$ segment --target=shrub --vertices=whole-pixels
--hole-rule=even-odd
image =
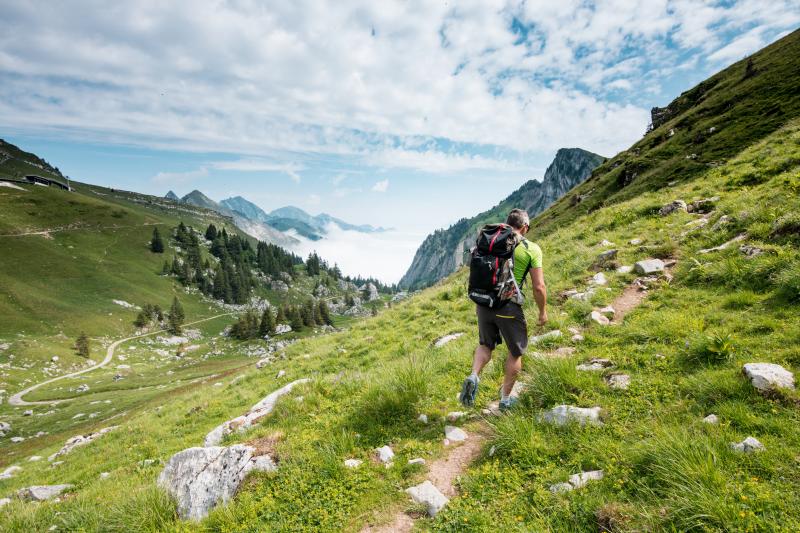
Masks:
[[[700,336],[689,342],[684,354],[685,360],[690,363],[695,364],[713,365],[727,362],[731,360],[736,350],[735,340],[731,334],[727,333],[716,333],[709,335]]]

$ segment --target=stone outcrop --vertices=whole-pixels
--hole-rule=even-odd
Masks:
[[[784,388],[791,389],[795,389],[795,382],[793,373],[781,366],[773,363],[748,363],[743,366],[742,372],[750,379],[753,386],[762,391]]]
[[[207,447],[216,446],[221,443],[224,437],[236,431],[242,432],[251,427],[260,420],[271,413],[280,397],[289,393],[296,386],[310,381],[310,379],[304,378],[290,383],[270,394],[252,407],[246,414],[227,421],[221,424],[208,433],[203,444]]]
[[[662,272],[664,270],[665,266],[664,262],[660,259],[646,259],[641,261],[636,262],[634,266],[634,271],[639,274],[646,275]]]
[[[179,516],[184,519],[201,520],[215,505],[227,503],[233,496],[246,476],[253,471],[274,471],[277,467],[269,456],[254,456],[255,448],[239,444],[227,447],[197,447],[186,449],[172,456],[158,478],[158,484],[167,491],[176,501]]]
[[[57,452],[48,457],[48,461],[52,461],[58,457],[66,454],[72,451],[76,447],[88,444],[96,439],[117,428],[119,426],[111,426],[89,434],[73,436],[65,442],[65,445]]]
[[[603,157],[580,149],[561,149],[557,153],[553,161],[546,171],[542,181],[531,180],[490,210],[470,218],[464,218],[445,230],[438,230],[427,237],[417,251],[410,267],[399,283],[400,287],[407,289],[418,289],[426,287],[449,275],[466,262],[470,248],[475,245],[475,229],[485,223],[504,221],[511,208],[518,207],[526,210],[532,219],[574,187],[589,177],[594,169],[603,162]]]
[[[21,489],[15,493],[20,500],[39,502],[49,500],[54,498],[73,487],[71,484],[61,484],[57,485],[52,485],[32,486]]]

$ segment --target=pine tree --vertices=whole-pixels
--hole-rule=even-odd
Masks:
[[[78,354],[83,357],[88,358],[90,354],[90,344],[89,339],[85,332],[81,332],[77,339],[75,343],[74,348]]]
[[[165,261],[162,268],[162,275],[169,275],[171,271],[171,266],[169,263],[169,261],[165,260]]]
[[[214,241],[217,236],[217,230],[214,224],[210,224],[207,229],[205,233],[205,238],[209,241]]]
[[[328,325],[332,325],[332,321],[330,315],[329,309],[327,303],[322,299],[319,303],[318,308],[319,316],[323,324]]]
[[[151,319],[144,309],[138,313],[138,314],[133,324],[138,328],[142,328],[148,325]]]
[[[303,305],[301,311],[300,311],[303,323],[306,326],[313,327],[316,325],[314,321],[312,307],[309,301]]]
[[[289,319],[292,330],[297,331],[302,331],[304,323],[300,310],[296,307],[289,307]]]
[[[178,256],[173,256],[173,259],[171,267],[171,274],[178,276],[180,276],[181,272],[181,263],[177,257]]]
[[[183,309],[177,297],[175,295],[170,310],[168,320],[168,330],[171,334],[176,335],[180,334],[185,317]]]
[[[277,311],[276,319],[275,320],[276,324],[286,324],[287,318],[286,319],[286,314],[283,307],[279,307]]]
[[[275,330],[275,320],[269,307],[264,309],[259,326],[259,336],[262,338],[274,334]]]
[[[150,244],[150,248],[151,252],[156,253],[164,253],[164,243],[159,232],[157,227],[155,227],[152,236]]]

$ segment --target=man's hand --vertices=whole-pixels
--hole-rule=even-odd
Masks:
[[[539,314],[538,323],[539,327],[546,324],[548,320],[547,312],[543,310]]]

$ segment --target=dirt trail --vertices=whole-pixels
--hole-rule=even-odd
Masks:
[[[477,430],[469,433],[468,439],[459,445],[452,445],[445,456],[435,461],[429,463],[428,472],[426,479],[430,481],[447,497],[451,498],[457,495],[455,484],[457,477],[466,471],[468,467],[479,455],[483,445],[488,439],[488,426],[484,424]],[[403,533],[412,531],[415,519],[402,511],[398,511],[391,522],[378,526],[372,526],[368,525],[361,529],[361,533]]]
[[[56,381],[81,375],[105,366],[113,360],[115,349],[120,345],[130,340],[150,336],[167,331],[163,329],[147,333],[132,336],[118,340],[111,344],[107,349],[105,358],[100,363],[85,369],[56,377],[39,383],[25,389],[9,397],[8,404],[16,406],[45,405],[55,405],[75,398],[68,398],[56,400],[44,401],[24,401],[23,396],[37,389],[42,386],[52,383]],[[234,313],[225,313],[185,324],[184,326],[189,326],[232,314]]]
[[[56,233],[70,231],[97,231],[109,229],[134,228],[138,227],[149,226],[165,225],[164,223],[156,222],[131,225],[90,226],[86,225],[72,225],[49,228],[9,234],[0,234],[0,237],[16,237],[36,235],[44,236],[46,238],[50,238],[51,233]]]

